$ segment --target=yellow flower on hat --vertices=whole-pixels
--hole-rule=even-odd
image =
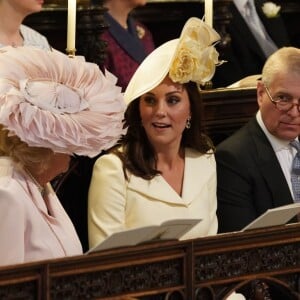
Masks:
[[[218,63],[218,53],[214,47],[212,46],[207,47],[201,51],[199,50],[197,45],[192,45],[192,43],[188,43],[180,49],[179,48],[178,54],[175,58],[169,72],[170,77],[174,82],[185,83],[189,81],[193,81],[198,83],[203,84],[211,79],[215,72],[215,68]]]
[[[201,21],[200,26],[198,20],[195,26],[189,26],[184,32],[179,43],[170,68],[169,75],[174,82],[185,83],[189,81],[193,81],[198,83],[203,84],[211,79],[215,72],[216,65],[220,64],[218,57],[219,55],[214,46],[214,44],[220,37],[214,30]]]

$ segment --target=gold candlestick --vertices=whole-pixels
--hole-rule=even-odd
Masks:
[[[73,49],[66,49],[66,51],[67,55],[71,58],[74,58],[75,57],[76,49],[75,48]]]

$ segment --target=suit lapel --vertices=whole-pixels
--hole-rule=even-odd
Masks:
[[[139,63],[145,58],[146,54],[142,44],[137,34],[136,24],[132,18],[129,18],[128,22],[129,30],[126,30],[107,13],[105,13],[104,16],[105,20],[108,24],[109,28],[107,29],[118,43],[120,47],[124,49],[132,59]]]
[[[253,146],[256,150],[254,152],[257,158],[257,165],[272,195],[274,208],[286,204],[292,203],[293,201],[289,188],[282,170],[275,153],[271,145],[255,119],[249,124],[250,135],[253,140]]]

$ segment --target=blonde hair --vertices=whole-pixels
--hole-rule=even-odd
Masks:
[[[268,87],[274,79],[274,77],[280,73],[292,73],[300,76],[300,49],[293,47],[283,47],[278,50],[271,55],[267,60],[263,68],[262,73],[262,80]]]
[[[25,142],[21,141],[19,137],[15,135],[11,135],[8,130],[4,129],[3,125],[0,124],[0,156],[8,156],[12,158],[15,162],[26,168],[30,167],[36,169],[37,174],[43,171],[48,168],[50,159],[54,152],[50,149],[39,147],[32,147],[28,146]]]

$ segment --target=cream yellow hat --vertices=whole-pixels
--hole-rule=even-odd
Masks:
[[[159,85],[168,74],[174,82],[185,83],[191,81],[195,82],[199,84],[203,84],[211,79],[215,72],[216,65],[220,64],[218,57],[218,53],[213,45],[220,39],[219,34],[200,19],[192,16],[185,24],[181,33],[180,38],[168,41],[157,48],[145,58],[136,71],[130,81],[125,92],[124,97],[127,104]]]

